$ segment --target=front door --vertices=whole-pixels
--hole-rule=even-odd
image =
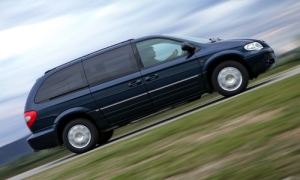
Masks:
[[[154,107],[158,108],[169,105],[200,94],[204,89],[200,71],[200,64],[194,55],[190,55],[186,52],[181,50],[181,42],[168,39],[158,38],[141,41],[136,43],[136,46],[144,68],[141,71],[143,80],[145,83],[149,94],[152,100]]]

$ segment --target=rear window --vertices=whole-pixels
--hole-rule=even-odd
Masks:
[[[82,65],[81,63],[77,63],[61,70],[53,74],[46,79],[41,86],[38,91],[35,98],[35,103],[37,103],[55,98],[60,96],[66,94],[70,93],[88,86],[87,82]]]
[[[90,86],[94,86],[104,82],[118,78],[138,71],[139,69],[133,53],[132,49],[130,45],[129,45],[116,49],[110,51],[91,58],[87,60],[83,61],[84,68],[86,73],[88,82]]]

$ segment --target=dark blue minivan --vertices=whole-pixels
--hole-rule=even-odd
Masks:
[[[245,90],[248,84],[248,80],[256,77],[275,65],[275,55],[271,47],[264,41],[253,39],[230,39],[226,40],[216,39],[203,39],[190,37],[157,35],[128,40],[81,57],[48,71],[36,81],[28,96],[25,108],[24,118],[32,134],[27,141],[33,149],[37,151],[63,145],[75,153],[83,153],[93,148],[98,144],[102,144],[108,141],[113,135],[113,130],[159,110],[178,103],[199,97],[205,93],[210,93],[214,90],[225,96],[233,96]]]

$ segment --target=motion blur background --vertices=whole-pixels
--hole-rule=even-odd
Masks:
[[[158,34],[174,34],[207,38],[219,38],[223,39],[239,37],[250,37],[264,40],[275,50],[277,57],[300,46],[298,39],[300,24],[300,2],[296,0],[222,0],[206,1],[193,0],[155,1],[151,0],[135,1],[122,0],[100,1],[65,0],[66,1],[34,0],[0,0],[0,73],[0,147],[22,138],[27,137],[30,133],[23,119],[23,110],[27,96],[36,79],[43,75],[45,71],[61,64],[118,42],[147,35]]]

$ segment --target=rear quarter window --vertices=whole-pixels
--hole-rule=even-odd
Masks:
[[[53,74],[46,79],[40,87],[36,95],[35,99],[35,103],[38,103],[49,100],[62,95],[67,94],[88,86],[83,67],[81,63],[77,63],[61,70]]]

